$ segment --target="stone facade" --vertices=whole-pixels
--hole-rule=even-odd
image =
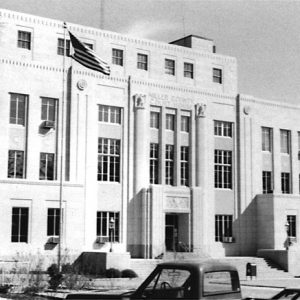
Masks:
[[[131,257],[155,258],[166,251],[185,251],[214,256],[239,255],[255,255],[258,249],[283,249],[286,237],[285,224],[288,216],[295,216],[296,235],[299,235],[299,138],[300,124],[298,119],[300,107],[258,99],[239,94],[237,87],[237,61],[233,58],[215,53],[213,41],[193,36],[168,44],[125,36],[120,34],[72,24],[67,28],[84,42],[91,44],[98,55],[111,65],[111,76],[105,76],[85,68],[70,58],[58,54],[58,39],[64,39],[64,31],[62,22],[0,9],[0,77],[0,139],[0,186],[1,202],[0,219],[1,257],[12,257],[22,253],[40,253],[55,257],[58,246],[48,240],[56,236],[49,234],[49,209],[58,209],[62,198],[62,247],[76,257],[85,251],[107,252],[111,249],[118,253],[130,252]],[[117,180],[103,179],[99,167],[99,139],[107,143],[120,142],[117,148],[120,164],[107,164],[111,176],[118,176]],[[221,185],[227,180],[229,185],[216,187],[216,149],[231,155],[228,176],[221,171]],[[40,111],[43,98],[56,100],[56,116],[54,128],[46,128]],[[19,94],[25,99],[25,125],[11,122],[11,103]],[[50,180],[41,180],[41,153],[53,153],[55,158],[54,177]],[[8,177],[12,153],[8,150],[22,151],[24,168],[21,178]],[[110,109],[119,108],[120,122],[99,121],[100,105]],[[156,182],[150,182],[150,151],[155,143],[157,150]],[[271,128],[271,150],[262,152],[262,127]],[[18,35],[20,31],[30,32],[30,49],[18,47]],[[262,171],[271,172],[271,190],[263,194]],[[288,132],[289,153],[281,153],[281,129]],[[112,63],[112,49],[123,50],[123,66]],[[282,192],[282,173],[290,173],[288,194]],[[137,53],[147,57],[147,71],[137,67]],[[230,124],[231,135],[215,134],[218,121],[221,127]],[[166,73],[165,60],[174,61],[174,76]],[[23,224],[13,224],[17,219],[22,223],[22,217],[15,215],[23,211],[14,209],[26,208],[25,229]],[[185,75],[184,64],[193,65],[192,76]],[[109,225],[118,227],[112,244]],[[158,128],[154,127],[151,112],[158,115]],[[119,223],[111,225],[109,212],[114,214]],[[26,241],[20,241],[21,230],[27,237]],[[220,83],[213,75],[215,71],[221,76]],[[183,151],[187,151],[187,164],[184,164]],[[63,189],[60,189],[60,174],[63,174]],[[62,127],[64,131],[64,143],[61,142]],[[165,183],[169,176],[172,182]],[[14,233],[17,240],[11,241]],[[218,237],[216,231],[224,235]]]

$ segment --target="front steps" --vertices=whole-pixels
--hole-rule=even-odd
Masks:
[[[239,273],[240,280],[246,280],[246,267],[247,263],[256,264],[257,268],[257,275],[256,279],[286,279],[293,278],[293,276],[287,272],[281,269],[281,268],[271,261],[263,258],[255,257],[225,257],[215,259],[224,263],[228,263],[236,267]],[[166,253],[162,259],[131,259],[131,268],[137,273],[139,277],[144,278],[148,276],[158,263],[165,261],[182,261],[186,260],[193,261],[200,261],[206,259],[211,259],[208,257],[200,257],[193,253]]]

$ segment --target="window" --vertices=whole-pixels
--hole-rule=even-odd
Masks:
[[[55,122],[56,116],[56,99],[48,98],[42,98],[41,116],[41,120],[50,121],[51,121]]]
[[[84,43],[84,45],[91,49],[92,51],[93,49],[93,44],[89,43]]]
[[[213,82],[215,83],[222,84],[222,70],[217,68],[213,68]]]
[[[296,238],[296,215],[287,215],[287,222],[289,226],[288,227],[287,234],[289,238]]]
[[[165,59],[165,74],[171,75],[175,75],[175,61],[170,59]]]
[[[181,116],[181,131],[184,132],[189,132],[190,130],[189,126],[190,122],[190,117],[188,116]]]
[[[120,182],[120,140],[114,139],[102,138],[98,138],[98,172],[97,177],[99,181]]]
[[[27,105],[27,97],[26,95],[10,93],[10,124],[16,124],[25,126],[25,121]]]
[[[26,31],[18,31],[18,47],[30,50],[31,48],[31,33]]]
[[[281,173],[281,189],[283,194],[290,194],[291,190],[290,185],[290,173]]]
[[[47,225],[47,236],[59,236],[60,234],[60,209],[58,208],[48,208]]]
[[[232,240],[232,228],[233,216],[231,215],[216,215],[215,218],[215,241],[226,242],[230,242],[230,237]]]
[[[65,46],[63,45],[65,45],[64,40],[63,38],[58,38],[57,50],[57,54],[63,56],[64,54],[64,50]],[[70,57],[70,40],[66,40],[66,56]]]
[[[298,132],[298,160],[300,160],[300,132]]]
[[[219,150],[215,150],[215,156],[214,160],[215,164],[215,188],[224,188],[231,189],[232,187],[232,153],[231,151]]]
[[[175,125],[175,116],[172,114],[166,114],[166,128],[167,130],[171,130],[174,131]]]
[[[160,119],[159,116],[160,116],[158,112],[150,112],[150,127],[152,128],[159,129],[159,123]]]
[[[123,50],[117,49],[112,49],[112,62],[113,64],[123,66]]]
[[[55,163],[54,159],[55,155],[52,153],[40,153],[40,170],[39,179],[42,180],[54,180],[55,178]]]
[[[9,150],[8,153],[8,178],[25,178],[25,174],[24,157],[24,151],[16,150]]]
[[[166,145],[165,160],[165,184],[170,185],[174,185],[174,146],[172,145]]]
[[[193,72],[193,64],[189,63],[184,63],[184,77],[191,78],[192,80],[194,76],[192,75],[194,75]]]
[[[119,107],[110,106],[102,105],[98,105],[98,120],[101,122],[116,124],[121,124],[121,108]]]
[[[181,172],[181,185],[185,186],[189,186],[189,147],[185,146],[181,146],[181,160],[180,164]]]
[[[150,183],[153,184],[158,184],[159,180],[159,145],[155,143],[151,143],[150,146]]]
[[[272,150],[272,129],[267,127],[262,127],[262,151],[266,151],[271,152]]]
[[[280,130],[280,141],[281,149],[281,153],[290,154],[290,131],[286,130]]]
[[[25,207],[13,207],[12,210],[12,225],[11,238],[11,242],[18,242],[16,243],[22,242],[27,243],[28,241],[28,228],[29,212],[29,208]]]
[[[103,238],[103,241],[119,242],[119,232],[120,228],[119,221],[119,212],[98,211],[97,214],[97,229],[96,227],[97,236]]]
[[[137,56],[137,68],[140,69],[144,70],[148,70],[148,57],[147,55],[138,53]]]
[[[262,182],[263,190],[263,194],[273,193],[272,182],[272,173],[269,171],[263,171],[262,174]]]
[[[214,135],[217,136],[228,137],[232,137],[232,124],[231,122],[219,121],[214,121]]]

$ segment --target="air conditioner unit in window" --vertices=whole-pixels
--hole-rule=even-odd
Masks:
[[[44,121],[42,125],[44,129],[45,128],[50,129],[54,129],[55,127],[55,122],[53,121]]]
[[[48,239],[48,243],[51,244],[58,244],[59,242],[59,237],[53,237],[55,236],[51,237]]]
[[[105,244],[103,243],[109,242],[109,237],[98,236],[96,240],[96,243],[101,244]]]
[[[234,238],[232,237],[223,237],[223,238],[222,242],[227,243],[233,243],[234,242]]]

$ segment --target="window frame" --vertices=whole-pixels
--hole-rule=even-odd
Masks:
[[[272,152],[273,144],[273,129],[269,127],[263,127],[265,126],[261,127],[262,146],[262,151],[267,152]]]
[[[39,164],[40,169],[39,176],[39,180],[44,180],[51,181],[56,180],[56,157],[55,153],[44,152],[40,152],[40,166]],[[45,162],[44,167],[45,171],[43,175],[42,170],[42,163]],[[51,164],[52,162],[52,166]],[[52,172],[52,176],[51,174]]]
[[[12,207],[12,215],[11,222],[12,220],[11,227],[11,243],[28,243],[29,237],[29,207],[14,207],[16,206]]]
[[[272,172],[270,171],[262,171],[262,193],[265,194],[272,194],[273,192],[273,179]]]
[[[165,58],[165,73],[166,75],[175,76],[175,60],[173,59]]]
[[[123,66],[124,62],[124,50],[117,48],[112,48],[112,64],[120,66]]]
[[[121,107],[99,104],[98,107],[98,122],[102,123],[106,123],[118,125],[121,125],[122,121],[122,109]]]
[[[60,208],[54,208],[51,207],[47,208],[47,235],[48,237],[51,236],[59,237],[60,233]],[[50,211],[53,211],[53,214],[50,214]],[[54,220],[51,222],[52,218]],[[63,218],[63,214],[62,212],[62,216]]]
[[[184,63],[184,76],[185,78],[194,79],[194,65],[193,63],[185,62]]]
[[[157,143],[150,143],[150,184],[159,184],[159,144]]]
[[[102,182],[110,182],[121,183],[121,140],[119,139],[108,138],[98,137],[98,153],[97,181]]]
[[[232,138],[233,136],[233,123],[231,122],[226,121],[214,120],[214,135],[220,137]]]
[[[297,216],[295,215],[287,215],[287,221],[289,225],[288,227],[287,234],[288,238],[291,239],[296,240],[297,238]]]
[[[286,155],[290,155],[291,151],[291,132],[290,130],[280,129],[280,153]]]
[[[181,146],[180,149],[180,180],[181,186],[186,186],[188,187],[190,183],[189,182],[189,146]]]
[[[56,122],[57,114],[57,99],[53,98],[43,97],[41,97],[41,120],[46,121]],[[52,116],[52,117],[49,116],[53,115]],[[46,113],[45,111],[46,109]]]
[[[137,53],[137,69],[144,70],[144,71],[148,71],[148,55],[143,53]]]
[[[102,238],[108,240],[106,241],[117,243],[115,242],[120,242],[120,212],[118,211],[97,211],[96,216],[96,234],[98,238]],[[114,217],[114,228],[110,228],[110,219]],[[104,223],[102,225],[102,221],[105,222],[105,226]],[[105,230],[105,234],[103,234],[104,232]]]
[[[165,122],[166,122],[165,126],[166,130],[175,131],[175,115],[170,113],[166,113]]]
[[[287,172],[281,172],[281,190],[282,194],[291,194],[291,173]]]
[[[18,30],[18,34],[17,43],[18,48],[24,49],[31,50],[31,46],[32,34],[30,31],[22,30]]]
[[[167,185],[174,186],[174,145],[168,144],[166,144],[165,147],[165,184]]]
[[[19,179],[23,179],[26,178],[25,174],[25,151],[21,150],[8,150],[8,167],[7,178]],[[22,174],[18,176],[17,175],[18,159],[22,159],[21,164],[21,170]],[[13,176],[10,176],[10,164],[12,163],[13,165],[13,174],[11,174]],[[18,154],[21,154],[21,157],[18,157]],[[12,157],[13,161],[12,162],[10,160]]]
[[[218,242],[223,242],[227,239],[225,238],[233,238],[233,215],[225,214],[216,214],[215,217],[215,241]]]
[[[213,83],[215,83],[222,84],[223,82],[223,70],[220,68],[218,68],[214,67],[212,71]]]
[[[215,149],[214,156],[214,187],[220,189],[228,189],[232,190],[233,188],[233,157],[232,152],[231,150],[227,150]]]
[[[28,95],[15,93],[10,93],[10,111],[9,124],[11,124],[25,127],[27,123],[27,111],[28,99]]]
[[[182,115],[181,118],[180,126],[181,132],[188,133],[190,132],[190,116]]]

